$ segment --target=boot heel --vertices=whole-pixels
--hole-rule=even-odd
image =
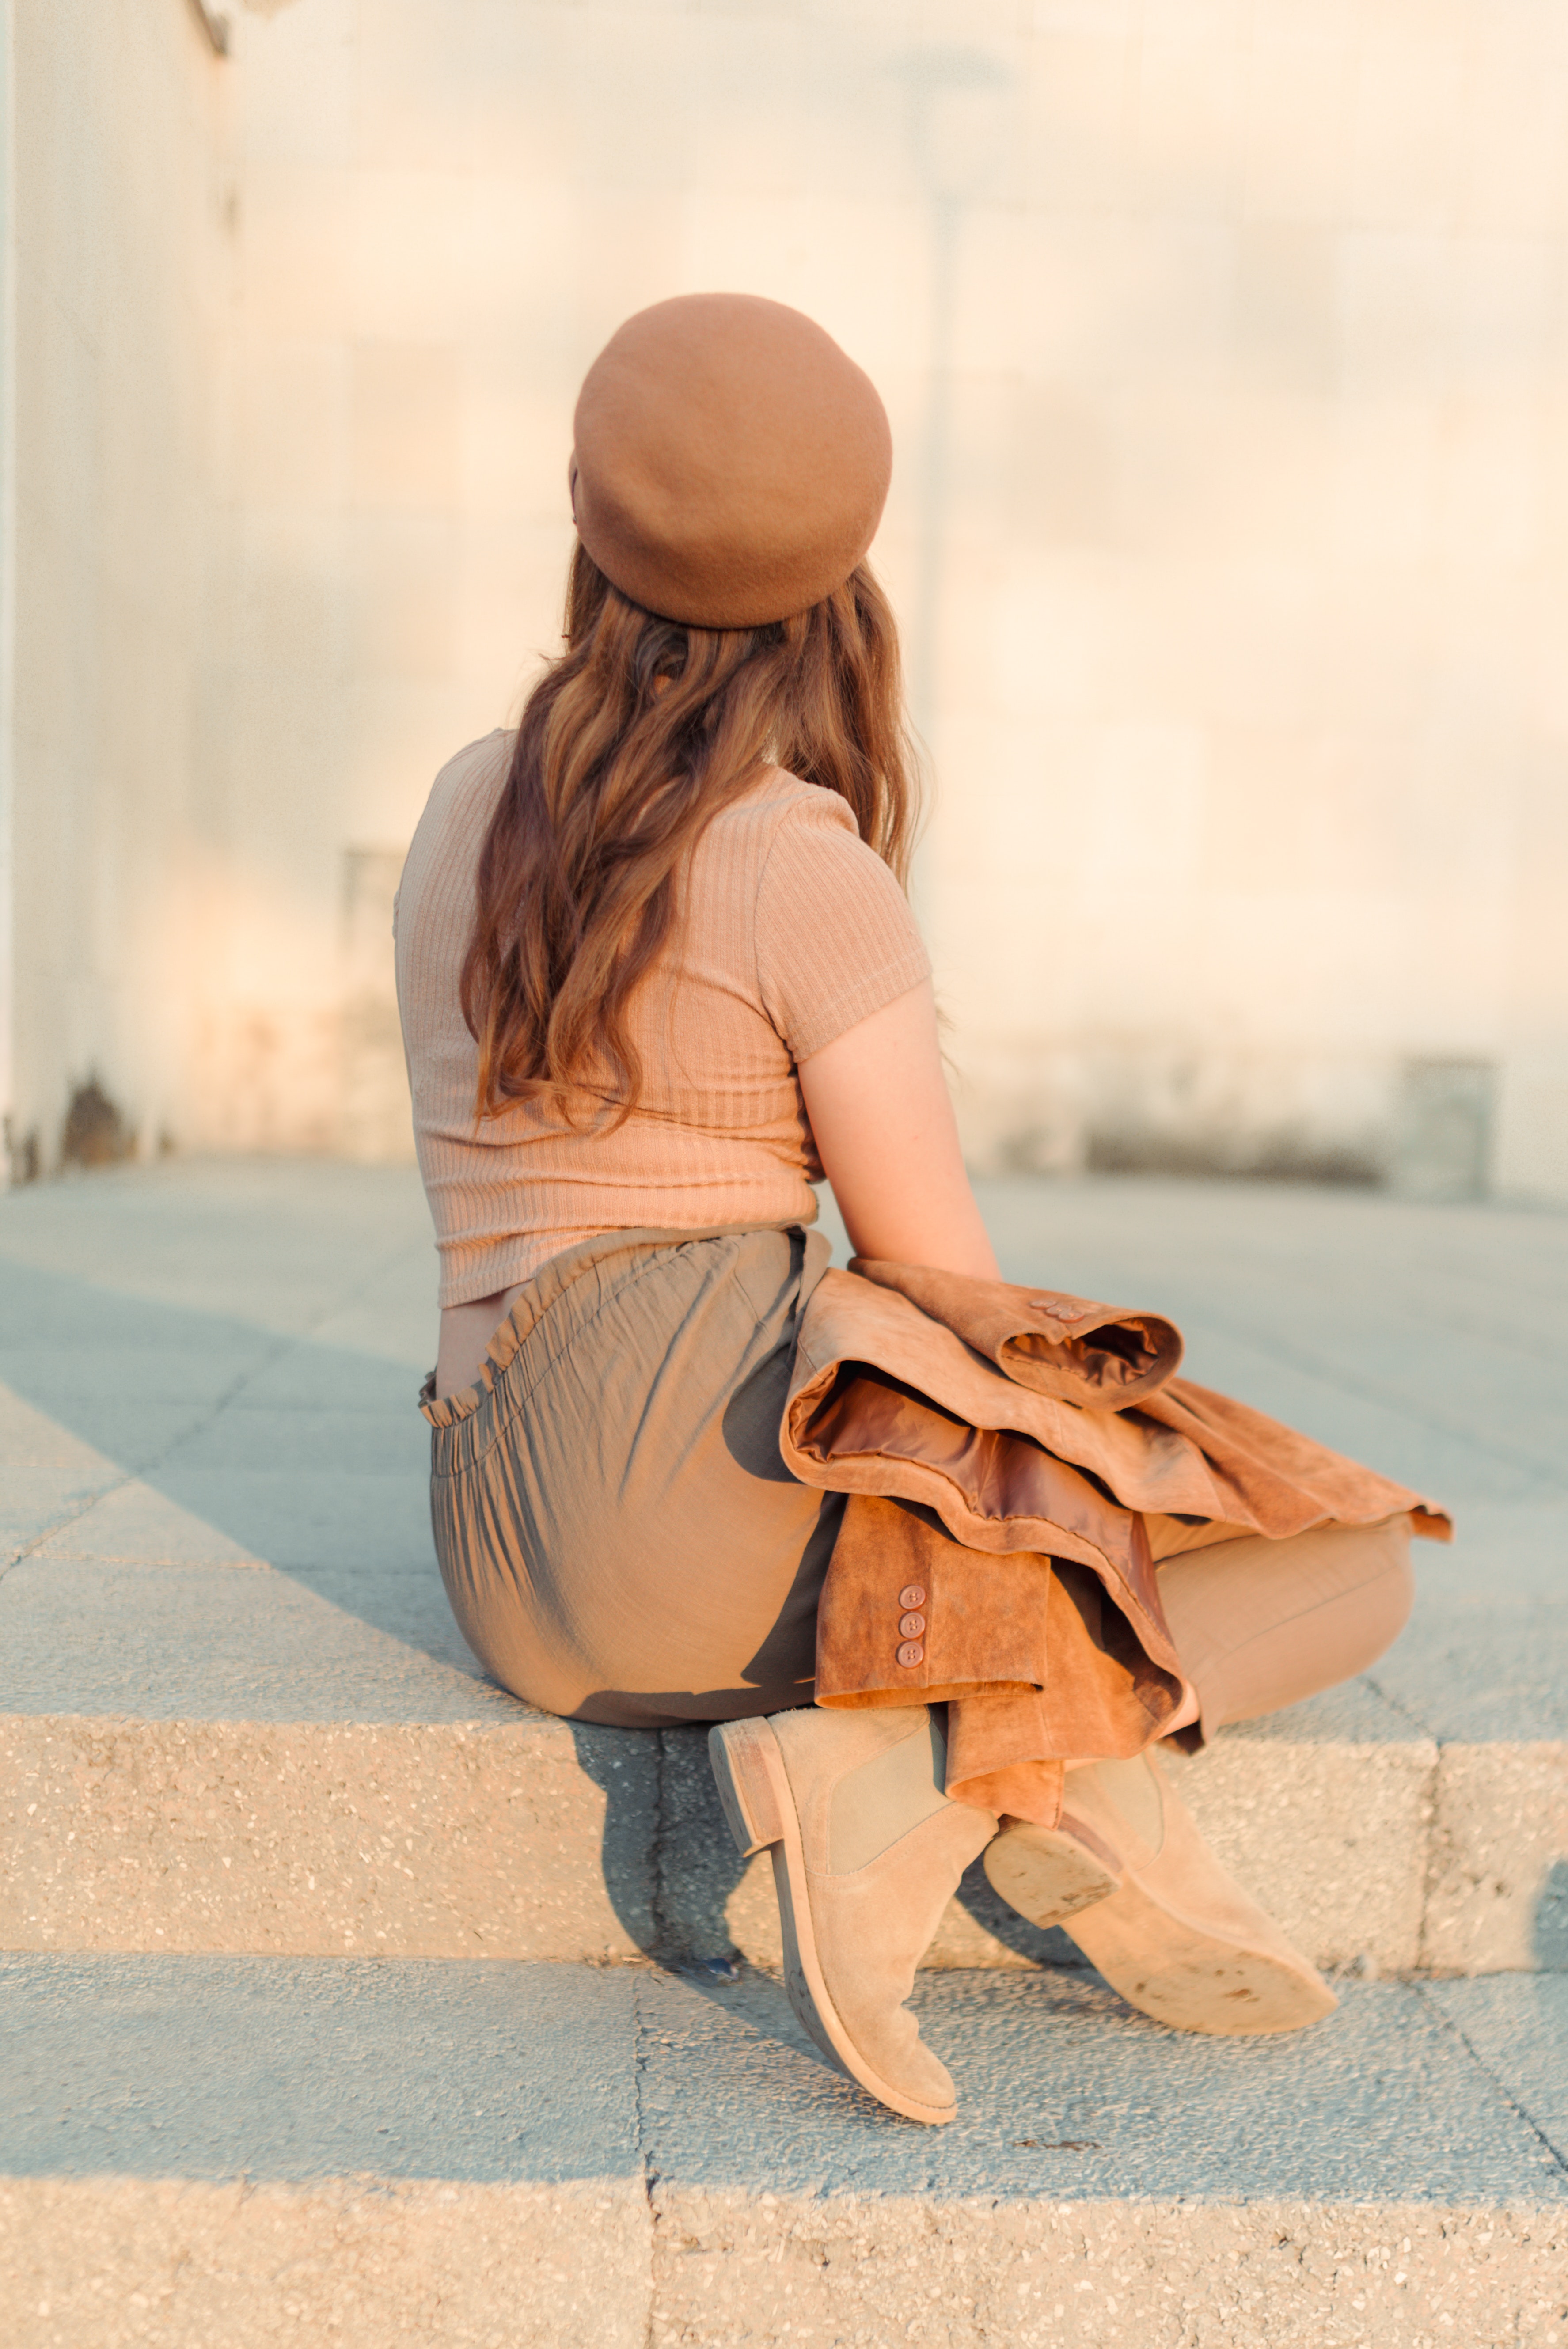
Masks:
[[[994,1890],[1018,1912],[1042,1929],[1058,1925],[1115,1895],[1120,1878],[1104,1864],[1104,1859],[1072,1835],[1025,1825],[1004,1831],[987,1847],[981,1860],[984,1871]]]
[[[739,1851],[746,1857],[782,1840],[784,1831],[778,1794],[769,1764],[769,1746],[782,1774],[782,1759],[774,1734],[763,1719],[750,1718],[717,1724],[710,1730],[708,1740],[711,1764],[726,1819]]]

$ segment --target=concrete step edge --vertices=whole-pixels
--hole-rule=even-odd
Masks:
[[[1363,1986],[1325,2026],[1287,2041],[1198,2041],[1152,2030],[1099,1990],[1003,1973],[930,1981],[918,1994],[927,2034],[955,2069],[961,2106],[950,2130],[921,2132],[882,2113],[813,2056],[773,1981],[715,1994],[650,1967],[373,1965],[358,1961],[1,1959],[0,2295],[15,2349],[99,2349],[147,2338],[169,2349],[279,2349],[334,2336],[377,2349],[634,2349],[677,2341],[690,2349],[795,2349],[800,2340],[1112,2349],[1144,2341],[1301,2349],[1340,2339],[1394,2349],[1450,2338],[1469,2349],[1551,2339],[1568,2321],[1568,1983]]]
[[[361,2349],[646,2349],[649,2343],[699,2349],[796,2349],[801,2343],[1008,2342],[1016,2349],[1118,2349],[1161,2339],[1241,2349],[1314,2349],[1341,2339],[1365,2349],[1417,2349],[1452,2339],[1474,2349],[1527,2341],[1552,2349],[1568,2336],[1561,2279],[1568,2254],[1568,2220],[1558,2207],[1338,2204],[1292,2200],[1195,2206],[1181,2196],[1127,2204],[1044,2202],[1006,2210],[848,2194],[828,2202],[596,2179],[540,2186],[329,2180],[300,2187],[163,2179],[0,2179],[0,2281],[11,2349],[109,2349],[146,2338],[167,2349],[295,2349],[306,2341],[354,2340]]]
[[[506,1723],[258,1723],[10,1714],[0,1719],[0,1947],[616,1961],[650,1951],[778,1959],[777,1924],[766,1858],[742,1866],[722,1826],[699,1730],[642,1734],[573,1725],[538,1714]],[[1222,1737],[1206,1754],[1171,1768],[1219,1854],[1317,1963],[1368,1974],[1464,1973],[1568,1966],[1568,1740],[1441,1745],[1432,1740],[1294,1739],[1278,1734]],[[1071,1953],[1016,1920],[975,1875],[946,1918],[927,1961],[936,1965],[1030,1965]]]

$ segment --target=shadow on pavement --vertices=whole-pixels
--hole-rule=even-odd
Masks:
[[[1549,1872],[1535,1911],[1532,1944],[1536,1968],[1543,1971],[1568,1971],[1568,1859],[1558,1859]]]

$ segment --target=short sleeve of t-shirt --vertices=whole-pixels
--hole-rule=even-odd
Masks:
[[[817,789],[786,811],[777,826],[759,882],[756,915],[757,974],[763,1006],[794,1061],[804,1060],[929,977],[930,964],[909,906],[888,866],[858,836],[852,812],[836,793]]]

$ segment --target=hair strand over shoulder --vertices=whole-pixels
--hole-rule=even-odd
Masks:
[[[897,630],[885,597],[865,564],[829,596],[796,617],[748,629],[713,630],[662,620],[622,597],[578,544],[571,567],[563,650],[531,690],[478,864],[475,919],[461,978],[462,1009],[480,1049],[475,1115],[493,1118],[519,1102],[550,1094],[567,1117],[581,1104],[608,1109],[617,1124],[637,1105],[643,1075],[626,1015],[632,996],[665,947],[676,919],[678,869],[707,823],[773,763],[846,800],[863,838],[905,882],[918,812],[918,772],[903,714]]]

